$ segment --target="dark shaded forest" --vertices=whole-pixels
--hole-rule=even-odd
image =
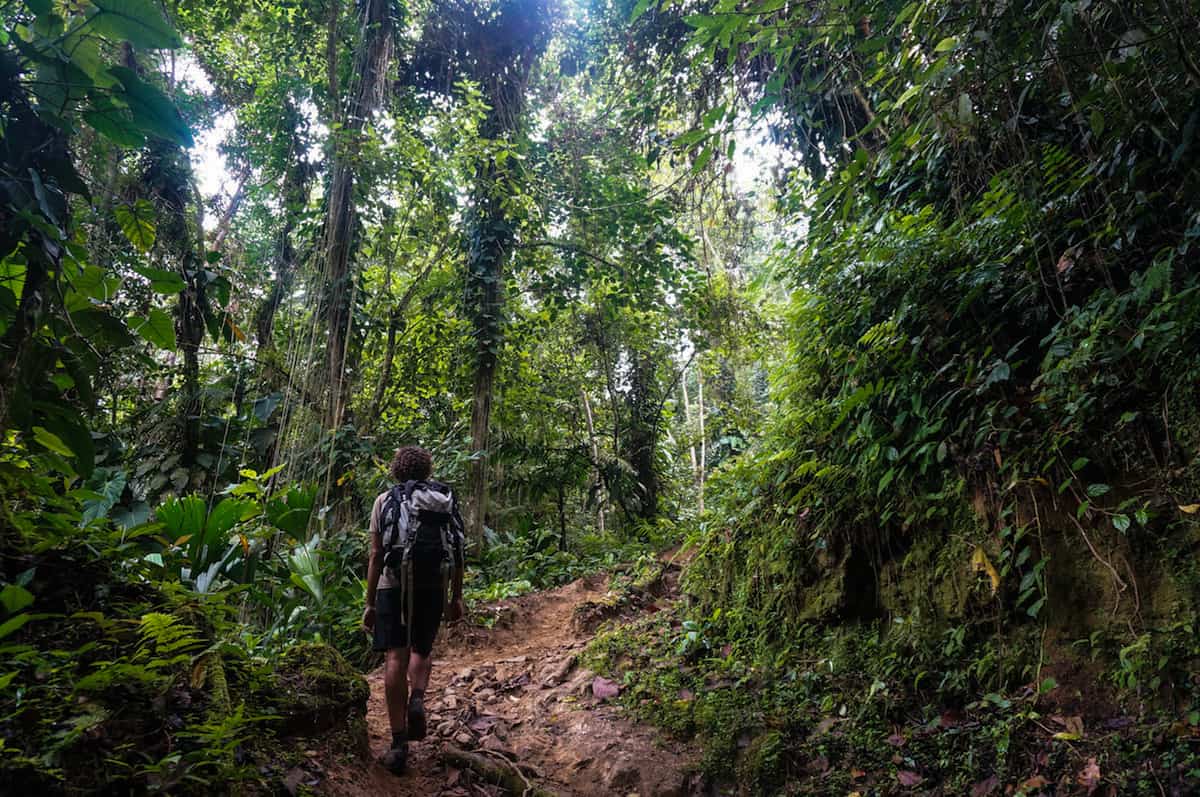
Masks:
[[[369,514],[398,446],[423,445],[466,515],[468,615],[448,641],[503,629],[508,609],[581,578],[611,579],[578,657],[595,700],[692,751],[695,794],[1184,795],[1200,792],[1200,13],[1194,0],[805,0],[0,0],[0,777],[17,793],[341,793],[297,763],[319,741],[367,768],[368,674],[380,663],[362,634]],[[508,763],[525,787],[450,783],[443,794],[636,793],[618,778],[589,793]]]

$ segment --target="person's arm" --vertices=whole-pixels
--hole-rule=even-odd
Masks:
[[[365,606],[362,621],[362,628],[368,633],[373,633],[375,621],[375,609],[377,589],[382,569],[383,556],[381,535],[378,526],[379,520],[378,501],[373,508],[370,522],[368,564]]]

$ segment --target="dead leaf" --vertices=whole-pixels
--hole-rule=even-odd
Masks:
[[[962,723],[964,718],[962,712],[956,709],[949,709],[941,713],[938,724],[942,728],[952,728]]]
[[[1195,514],[1200,511],[1200,503],[1195,503],[1191,504],[1178,506],[1179,510],[1188,514]]]
[[[1095,791],[1100,784],[1101,776],[1101,772],[1095,758],[1089,758],[1086,764],[1077,777],[1077,783],[1081,786],[1087,788],[1089,794]]]
[[[1054,716],[1050,718],[1064,727],[1064,731],[1053,734],[1053,738],[1061,740],[1072,741],[1083,738],[1084,732],[1083,719],[1078,716],[1064,717]]]
[[[602,700],[616,698],[620,693],[620,687],[614,681],[598,676],[593,679],[592,686],[592,694],[598,699]]]
[[[479,733],[486,733],[494,726],[501,721],[499,716],[492,715],[481,715],[471,720],[467,727]]]
[[[914,787],[923,782],[924,778],[920,774],[913,771],[906,770],[897,771],[897,778],[901,785],[908,787]]]
[[[982,572],[986,573],[990,581],[993,597],[996,593],[1000,585],[1000,575],[987,557],[986,553],[981,545],[977,545],[972,555],[971,560],[972,571],[977,573]]]
[[[850,770],[850,780],[858,780],[866,776],[865,770],[855,768]]]
[[[896,748],[902,747],[907,743],[907,739],[899,733],[894,733],[887,737],[887,743]]]
[[[838,721],[838,718],[832,717],[826,717],[818,723],[814,731],[814,735],[823,735],[829,732]]]
[[[973,785],[971,791],[971,797],[989,797],[1000,787],[1000,781],[994,774],[986,779]]]
[[[1039,774],[1031,777],[1024,781],[1021,785],[1022,792],[1023,791],[1039,790],[1050,784],[1046,778]]]
[[[1066,274],[1075,266],[1075,250],[1069,247],[1060,257],[1056,265],[1056,271],[1061,276]]]
[[[288,794],[292,795],[296,795],[306,776],[304,770],[298,767],[294,767],[285,774],[284,781],[284,787]]]

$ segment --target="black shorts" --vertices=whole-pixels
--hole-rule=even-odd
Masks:
[[[436,637],[443,612],[445,595],[440,580],[435,584],[415,584],[413,590],[411,640],[404,610],[403,590],[396,588],[378,590],[376,597],[376,619],[374,631],[374,651],[408,647],[424,657],[429,655]]]

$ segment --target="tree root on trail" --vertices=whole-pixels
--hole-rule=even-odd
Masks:
[[[447,765],[469,770],[489,782],[502,787],[510,793],[519,797],[555,797],[555,795],[535,785],[527,778],[518,765],[497,754],[495,762],[481,754],[468,752],[452,745],[448,745],[441,750],[441,759]]]

